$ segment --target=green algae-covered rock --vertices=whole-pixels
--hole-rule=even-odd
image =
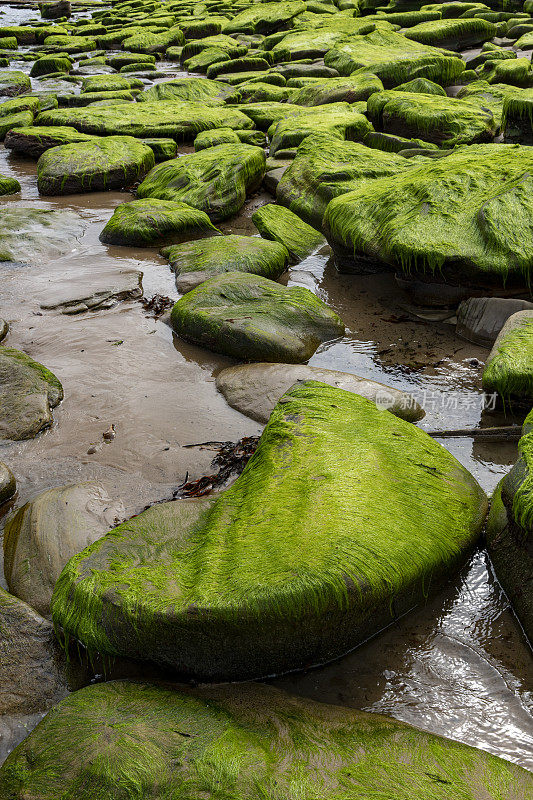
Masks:
[[[498,32],[495,25],[483,19],[477,18],[469,19],[450,19],[434,20],[423,22],[403,31],[403,35],[409,39],[424,44],[456,50],[467,48],[494,38]]]
[[[404,92],[428,94],[440,96],[447,96],[445,89],[432,81],[431,81],[426,78],[416,78],[398,86],[394,87],[394,91],[400,91]]]
[[[272,156],[279,150],[295,147],[301,143],[306,136],[319,132],[333,134],[341,139],[356,140],[362,140],[366,134],[372,130],[372,126],[366,117],[356,112],[347,104],[328,105],[324,108],[310,110],[303,115],[288,116],[278,122],[271,137],[270,155]]]
[[[490,84],[495,83],[505,83],[516,86],[525,88],[533,86],[533,72],[531,68],[531,61],[527,58],[518,58],[513,60],[507,60],[488,61],[481,67],[476,70],[479,77],[487,80]]]
[[[142,143],[150,147],[154,154],[155,162],[158,163],[177,157],[178,152],[177,144],[175,140],[169,138],[154,137],[142,139]]]
[[[124,66],[141,64],[141,63],[152,66],[155,65],[156,59],[154,55],[147,54],[131,53],[123,52],[125,53],[117,53],[110,55],[106,58],[106,63],[115,69],[119,70]]]
[[[418,159],[406,159],[394,153],[372,149],[360,143],[344,141],[327,134],[314,134],[307,137],[299,147],[295,158],[285,172],[277,187],[277,199],[280,204],[289,208],[311,225],[321,230],[322,220],[327,206],[331,199],[356,189],[361,182],[368,179],[397,174],[415,168]]]
[[[144,84],[140,79],[134,78],[129,78],[125,76],[113,74],[98,74],[89,76],[83,79],[82,83],[81,92],[84,93],[128,91],[132,89],[140,89],[144,88]]]
[[[69,144],[80,142],[91,141],[93,137],[79,132],[75,129],[67,126],[60,127],[34,126],[12,128],[7,134],[4,143],[6,148],[22,155],[37,159],[47,150],[58,145]]]
[[[35,61],[30,71],[30,77],[38,77],[55,73],[69,73],[72,68],[72,61],[66,56],[43,56]]]
[[[306,4],[300,0],[284,0],[284,2],[269,2],[253,5],[237,14],[224,28],[225,34],[242,33],[252,33],[269,34],[279,30],[295,17],[306,10]]]
[[[533,145],[533,125],[532,121],[533,105],[533,89],[527,89],[522,91],[516,91],[508,93],[503,99],[502,130],[506,142],[520,142],[529,145]]]
[[[477,105],[492,112],[495,122],[499,128],[502,124],[502,119],[504,104],[506,98],[516,98],[522,94],[522,90],[505,84],[490,84],[486,81],[482,80],[477,80],[461,88],[457,95],[458,99],[468,100],[469,103]],[[520,135],[517,140],[527,145],[527,140]],[[508,142],[509,137],[505,136]]]
[[[171,325],[179,336],[214,351],[245,360],[268,361],[305,362],[312,356],[320,344],[343,335],[345,328],[341,320],[330,308],[304,287],[285,287],[258,275],[241,272],[231,272],[209,279],[182,297],[174,306],[171,313]]]
[[[187,42],[183,48],[181,58],[184,65],[191,58],[199,54],[205,50],[214,48],[225,51],[230,59],[242,56],[246,54],[248,47],[240,41],[233,37],[225,34],[220,34],[199,39]]]
[[[33,111],[26,110],[0,117],[0,141],[4,140],[9,131],[14,128],[26,126],[32,126],[34,119]]]
[[[148,54],[163,53],[170,45],[184,45],[185,39],[180,28],[174,27],[165,32],[160,33],[146,32],[137,33],[123,40],[122,47],[126,50],[143,54]]]
[[[31,89],[31,81],[28,75],[20,71],[0,71],[0,96],[14,97],[23,93]]]
[[[5,577],[11,592],[44,616],[49,616],[52,593],[56,581],[69,559],[100,538],[125,515],[122,504],[111,499],[104,488],[98,483],[85,482],[44,491],[23,506],[7,520],[3,539]]]
[[[15,477],[9,467],[4,463],[0,461],[0,505],[4,504],[14,496],[17,490]]]
[[[257,210],[252,216],[252,220],[262,237],[278,242],[286,248],[293,263],[297,263],[327,243],[322,234],[303,221],[289,209],[272,204],[266,204]]]
[[[45,195],[62,195],[83,192],[122,189],[137,180],[155,165],[153,150],[132,137],[116,136],[58,146],[48,150],[40,156],[37,167],[38,187],[39,193]]]
[[[136,98],[141,102],[166,101],[187,101],[212,105],[223,105],[224,97],[231,91],[230,87],[221,82],[198,77],[175,79],[157,84],[143,92]]]
[[[81,94],[68,93],[64,95],[58,95],[59,105],[69,107],[80,107],[103,103],[115,106],[120,103],[127,102],[132,102],[135,98],[134,93],[130,90],[118,90],[116,91],[85,92]]]
[[[7,176],[0,175],[0,196],[8,195],[17,193],[21,191],[21,186],[19,182],[14,178]]]
[[[496,290],[530,285],[533,250],[533,207],[530,189],[533,149],[518,145],[486,144],[461,147],[441,158],[424,160],[413,169],[397,175],[362,182],[357,190],[333,199],[325,210],[324,223],[327,236],[343,269],[356,270],[392,268],[412,276],[417,274],[431,281],[437,280],[464,286],[492,287]]]
[[[525,310],[511,315],[501,330],[494,344],[486,364],[483,376],[483,388],[488,392],[497,392],[506,400],[517,400],[531,405],[533,401],[533,311]]]
[[[3,208],[0,217],[0,261],[14,261],[29,263],[37,261],[42,262],[59,257],[72,249],[85,227],[77,214],[66,210],[55,211],[35,208],[23,208],[16,206]]]
[[[0,121],[5,117],[27,110],[33,113],[38,113],[40,106],[40,101],[38,97],[34,96],[20,96],[4,101],[0,105]]]
[[[168,102],[157,101],[155,102],[130,103],[119,106],[92,108],[55,109],[40,114],[36,121],[38,125],[71,126],[84,133],[100,135],[127,135],[141,138],[152,137],[169,137],[179,141],[192,141],[200,131],[221,127],[230,127],[236,129],[254,128],[253,122],[238,109],[208,105],[201,103],[172,101]]]
[[[431,47],[411,41],[397,32],[377,29],[365,35],[354,35],[347,41],[336,45],[324,56],[326,65],[335,68],[342,75],[350,75],[359,69],[376,74],[387,88],[395,86],[418,77],[424,77],[439,83],[451,83],[459,77],[465,68],[464,62],[452,54],[435,47]]]
[[[52,604],[55,623],[94,650],[155,660],[202,679],[236,679],[276,673],[334,659],[387,625],[434,590],[460,566],[478,538],[487,508],[486,497],[472,476],[447,451],[419,429],[355,394],[311,380],[292,387],[277,403],[255,453],[234,485],[212,499],[159,504],[114,530],[68,563],[57,583]]]
[[[267,102],[257,102],[240,105],[240,111],[251,119],[253,124],[262,131],[267,131],[271,125],[278,122],[288,116],[294,114],[300,115],[305,113],[309,113],[309,110],[303,107],[288,103],[276,102],[271,103]]]
[[[362,100],[366,100],[372,93],[383,91],[383,85],[380,79],[370,73],[363,72],[353,76],[324,79],[319,79],[305,86],[293,97],[292,101],[295,105],[312,106],[319,106],[331,103],[344,102],[351,103]]]
[[[247,272],[275,280],[285,271],[289,257],[288,251],[280,243],[249,236],[229,235],[175,245],[162,249],[161,254],[169,260],[171,269],[176,273],[176,287],[182,294],[189,291],[210,278],[222,273],[233,272]]]
[[[22,440],[35,437],[39,432],[52,424],[51,409],[58,405],[64,396],[60,381],[47,369],[24,353],[14,349],[3,346],[0,349],[0,439]]]
[[[236,131],[230,128],[221,128],[210,131],[204,131],[198,134],[194,142],[194,148],[196,152],[204,149],[222,144],[237,143],[241,141]]]
[[[457,145],[491,141],[496,133],[496,123],[490,110],[463,100],[426,94],[389,90],[368,98],[367,113],[374,126],[386,133],[391,133],[406,137],[419,137],[444,147],[453,147]]]
[[[272,687],[258,684],[193,688],[122,681],[113,681],[84,688],[64,699],[10,755],[0,771],[0,793],[7,798],[35,797],[41,800],[54,800],[66,792],[87,800],[98,786],[98,800],[131,800],[134,792],[145,800],[162,797],[249,800],[263,797],[272,800],[335,800],[345,796],[357,800],[376,798],[450,800],[450,784],[461,800],[523,800],[530,795],[533,779],[529,771],[484,751],[422,731],[388,717],[287,695]]]
[[[240,144],[225,144],[213,147],[160,164],[152,170],[138,188],[137,193],[139,198],[154,198],[182,202],[206,212],[213,222],[223,220],[238,213],[244,204],[247,192],[254,191],[260,184],[265,171],[265,154],[261,148]]]
[[[184,203],[150,198],[132,201],[118,206],[100,235],[100,240],[107,244],[138,246],[151,246],[168,242],[185,240],[213,234],[217,232],[206,213]]]

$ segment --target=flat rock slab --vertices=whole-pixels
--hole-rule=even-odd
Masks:
[[[183,202],[206,213],[213,222],[224,220],[238,213],[244,204],[247,194],[256,190],[260,185],[265,172],[266,160],[264,151],[258,147],[242,144],[223,144],[159,164],[148,175],[138,188],[137,192],[138,198],[155,198],[176,202]]]
[[[59,146],[46,151],[39,159],[37,166],[38,190],[41,195],[60,195],[125,188],[139,179],[155,165],[153,150],[132,137],[122,136],[109,136],[109,137]]]
[[[19,509],[6,523],[3,542],[4,550],[4,572],[10,591],[45,617],[50,614],[50,602],[54,586],[63,568],[69,559],[101,537],[124,518],[124,508],[121,502],[112,500],[102,485],[88,482],[45,491]]]
[[[290,389],[295,383],[307,380],[318,381],[362,396],[376,403],[380,409],[386,409],[397,416],[411,422],[419,420],[425,416],[425,412],[411,395],[372,380],[365,379],[349,373],[305,365],[257,363],[256,364],[240,365],[222,370],[217,376],[216,381],[217,388],[233,408],[263,424],[267,423],[274,408],[282,395]]]
[[[91,650],[161,663],[203,680],[242,679],[284,672],[335,659],[392,622],[452,575],[476,543],[487,511],[486,497],[474,479],[451,455],[424,432],[357,395],[312,380],[292,387],[274,409],[256,450],[239,479],[228,489],[213,498],[158,504],[115,529],[68,563],[56,584],[52,605],[54,621]]]
[[[68,315],[110,308],[120,301],[131,299],[139,299],[142,295],[142,273],[135,270],[122,270],[117,273],[95,270],[89,274],[77,275],[69,280],[67,285],[61,284],[44,293],[40,307],[44,310],[55,310]]]
[[[100,240],[107,244],[131,246],[150,246],[193,239],[218,233],[206,213],[185,203],[153,198],[147,198],[125,203],[117,207],[100,235]]]
[[[489,355],[485,368],[482,381],[484,390],[490,392],[497,391],[502,398],[508,400],[517,400],[521,402],[530,404],[533,400],[533,310],[525,310],[516,313],[509,317],[499,334]]]
[[[245,272],[258,275],[275,280],[285,271],[289,258],[288,252],[283,245],[256,237],[235,235],[229,235],[171,246],[163,249],[160,253],[169,260],[171,269],[176,273],[176,288],[184,294],[212,277],[228,272]]]
[[[515,313],[525,310],[533,310],[533,304],[525,300],[509,298],[479,297],[473,297],[462,302],[457,310],[457,324],[456,331],[458,335],[476,344],[488,347],[492,347],[505,323]]]
[[[325,105],[319,109],[306,109],[307,113],[294,116],[288,116],[278,122],[271,136],[270,153],[272,157],[279,151],[298,146],[311,133],[322,132],[336,135],[339,139],[357,140],[361,141],[369,132],[373,130],[372,125],[366,117],[356,111],[347,103],[338,103]]]
[[[13,97],[21,94],[31,89],[31,81],[28,75],[27,75],[21,71],[0,71],[0,96],[4,96]]]
[[[274,204],[266,204],[257,210],[252,216],[252,220],[262,237],[279,242],[287,249],[292,263],[296,264],[325,245],[327,241],[321,233],[309,225],[288,209]]]
[[[381,796],[406,800],[411,797],[450,800],[450,784],[460,800],[525,800],[533,788],[533,776],[523,768],[475,748],[421,731],[391,718],[294,697],[267,686],[249,684],[237,687],[214,687],[195,690],[144,683],[114,681],[85,688],[64,699],[11,754],[0,771],[0,793],[7,798],[37,797],[41,800],[53,800],[71,790],[82,800],[88,800],[97,785],[99,800],[129,800],[133,784],[144,798],[160,797],[162,792],[178,797],[230,798],[284,800],[293,796],[296,780],[300,800],[334,800],[343,795],[358,800]]]
[[[66,210],[55,211],[32,208],[22,208],[18,207],[3,209],[0,218],[0,261],[17,261],[25,263],[38,259],[42,262],[56,258],[70,251],[85,229],[85,224],[76,213]]]
[[[210,279],[186,294],[174,306],[171,313],[171,325],[179,336],[216,352],[220,352],[238,359],[299,363],[308,360],[320,345],[343,335],[345,327],[338,315],[306,288],[300,287],[288,288],[262,277],[246,273],[227,273]]]
[[[63,391],[60,381],[47,369],[24,353],[14,349],[1,346],[0,351],[0,439],[22,440],[35,437],[39,432],[52,424],[52,416],[51,409],[58,405],[63,398]]]
[[[6,135],[4,142],[6,148],[22,155],[38,159],[46,150],[60,145],[91,141],[92,137],[86,134],[80,133],[74,128],[67,126],[31,126],[27,127],[17,127],[10,130]]]

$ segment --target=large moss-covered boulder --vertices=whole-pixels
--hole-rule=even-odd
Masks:
[[[8,195],[17,193],[21,191],[21,185],[16,179],[9,176],[0,175],[0,196]]]
[[[401,173],[414,168],[420,159],[407,159],[394,153],[373,149],[361,143],[343,141],[329,134],[314,134],[307,137],[298,148],[297,154],[279,182],[276,193],[278,202],[290,209],[316,228],[320,229],[325,211],[331,199],[355,190],[364,180]]]
[[[77,214],[64,210],[56,211],[32,208],[17,207],[3,209],[0,218],[0,261],[18,261],[26,263],[40,259],[41,261],[55,258],[70,251],[85,227]]]
[[[258,275],[275,280],[285,271],[289,258],[288,252],[284,246],[278,243],[251,236],[228,235],[173,245],[162,250],[161,254],[169,260],[171,269],[176,273],[176,287],[180,292],[185,293],[212,277],[226,272],[244,272]]]
[[[0,461],[0,505],[4,504],[14,496],[16,492],[16,480],[10,468],[4,463]]]
[[[250,6],[239,13],[223,28],[226,35],[236,33],[269,34],[280,29],[296,16],[306,10],[306,4],[300,0],[285,0],[281,2],[268,2]]]
[[[100,240],[107,244],[138,246],[148,246],[186,240],[213,234],[217,232],[206,213],[184,203],[150,198],[125,203],[117,207],[100,235]]]
[[[490,287],[496,290],[530,286],[533,249],[533,206],[530,189],[533,149],[516,145],[486,144],[458,148],[444,157],[425,160],[413,169],[396,175],[362,182],[358,189],[333,199],[325,210],[324,225],[341,269],[352,271],[394,269],[411,276],[417,275],[427,281],[439,281],[462,286]]]
[[[86,77],[82,80],[81,92],[91,94],[105,92],[113,92],[128,91],[144,88],[144,83],[138,78],[131,77],[115,74],[99,74]]]
[[[424,44],[456,50],[465,49],[489,40],[495,37],[497,33],[497,27],[493,23],[480,18],[472,18],[462,19],[449,19],[431,20],[420,23],[404,31],[403,34],[407,39]]]
[[[89,141],[93,138],[86,134],[80,133],[74,128],[67,126],[59,127],[29,126],[27,127],[17,127],[10,130],[6,135],[4,144],[6,148],[22,155],[37,159],[47,150],[60,145]]]
[[[353,76],[323,79],[318,78],[302,87],[298,93],[293,96],[292,103],[305,106],[319,106],[332,103],[343,102],[352,103],[358,101],[367,100],[370,95],[383,90],[383,85],[380,79],[371,73],[362,72]]]
[[[306,223],[289,209],[273,204],[266,204],[257,210],[252,216],[252,220],[262,237],[278,242],[288,250],[292,263],[297,263],[326,244],[325,240],[322,234]]]
[[[413,396],[375,381],[362,378],[350,373],[306,365],[262,363],[253,363],[226,368],[217,375],[216,386],[231,406],[242,413],[261,423],[266,424],[277,402],[295,383],[307,380],[318,381],[362,396],[376,403],[379,408],[386,409],[397,416],[411,422],[417,421],[425,417],[425,412]]]
[[[497,392],[503,398],[507,400],[516,400],[531,405],[533,401],[533,310],[524,310],[511,315],[498,335],[487,361],[483,375],[483,388],[488,392]]]
[[[48,490],[42,493],[19,509],[6,523],[3,542],[4,554],[4,572],[10,591],[45,617],[50,614],[50,602],[56,581],[68,560],[105,534],[125,516],[122,504],[111,499],[104,488],[99,484],[87,482]]]
[[[151,148],[132,137],[120,136],[113,136],[54,147],[48,150],[40,156],[37,166],[38,190],[41,195],[58,195],[126,188],[140,178],[154,166],[155,160]]]
[[[139,95],[137,99],[142,102],[165,101],[187,101],[212,105],[223,105],[224,97],[231,92],[231,88],[221,82],[198,77],[190,77],[170,80],[156,84]]]
[[[315,109],[302,115],[290,115],[279,121],[271,134],[270,155],[275,155],[277,151],[295,147],[301,143],[305,137],[311,134],[320,132],[334,135],[341,139],[356,140],[360,141],[372,130],[372,126],[366,117],[355,111],[346,103],[328,104],[325,108]]]
[[[24,353],[14,349],[3,346],[0,349],[0,439],[22,440],[35,437],[39,432],[52,424],[52,416],[51,409],[58,405],[63,397],[63,390],[60,382],[54,374]]]
[[[503,100],[502,127],[505,142],[520,142],[526,145],[533,145],[533,89],[529,89],[518,92],[509,93]]]
[[[23,93],[31,89],[31,81],[28,75],[23,72],[14,70],[16,71],[0,71],[0,96],[14,97]]]
[[[212,221],[224,220],[238,213],[244,204],[247,194],[258,188],[264,175],[266,160],[264,151],[260,148],[239,143],[219,145],[157,165],[139,186],[137,192],[139,198],[155,198],[186,203],[207,213]]]
[[[53,109],[40,114],[36,121],[38,125],[55,126],[71,126],[84,133],[100,135],[126,135],[140,138],[155,137],[169,137],[179,141],[192,141],[200,131],[220,127],[228,127],[236,129],[250,129],[254,127],[253,121],[238,109],[208,105],[201,102],[155,101],[98,107]]]
[[[30,73],[30,77],[40,77],[44,75],[59,73],[69,73],[72,68],[72,62],[70,58],[66,56],[60,56],[48,55],[37,59],[32,66]]]
[[[297,795],[302,800],[335,800],[346,795],[356,800],[375,798],[450,800],[450,785],[462,800],[525,800],[532,790],[532,774],[516,765],[475,748],[424,732],[392,718],[287,695],[272,687],[256,684],[196,689],[120,681],[115,681],[86,687],[64,699],[12,753],[0,771],[0,793],[7,798],[37,797],[41,800],[53,800],[71,789],[80,800],[93,800],[96,786],[99,800],[132,800],[132,786],[142,798],[168,797],[255,800],[260,796],[274,800],[291,800]]]
[[[23,111],[0,117],[0,141],[3,141],[10,130],[17,127],[33,125],[34,117],[32,112],[28,110]]]
[[[399,33],[392,31],[377,29],[368,34],[351,36],[346,42],[340,43],[328,51],[324,59],[326,65],[335,68],[342,75],[350,75],[359,69],[377,74],[387,89],[418,77],[424,77],[445,85],[457,79],[465,69],[464,61],[452,53],[435,47],[431,47],[411,41]]]
[[[368,99],[368,116],[376,128],[386,133],[396,134],[407,138],[417,137],[444,147],[453,147],[457,145],[492,141],[498,127],[490,110],[460,99],[434,95],[391,90],[375,94]]]
[[[472,476],[451,455],[424,432],[360,396],[310,380],[297,385],[280,399],[244,472],[231,487],[215,498],[159,504],[114,530],[69,562],[56,585],[53,601],[54,622],[94,650],[150,659],[204,679],[244,678],[281,672],[334,659],[387,625],[434,590],[458,568],[478,538],[487,508],[485,496]]]
[[[330,308],[304,287],[286,287],[254,274],[235,272],[212,278],[186,294],[174,306],[171,313],[171,323],[174,330],[180,337],[213,350],[239,359],[262,361],[286,361],[292,363],[306,362],[322,343],[344,335],[344,324]]]

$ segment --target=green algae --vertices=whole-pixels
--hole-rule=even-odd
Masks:
[[[204,131],[198,134],[194,142],[194,148],[196,152],[204,149],[222,144],[233,143],[237,143],[241,141],[235,130],[228,128],[220,128],[212,131]]]
[[[287,116],[279,121],[273,131],[268,133],[271,137],[270,152],[271,156],[275,155],[277,151],[298,146],[308,135],[319,132],[337,135],[340,139],[361,140],[372,130],[372,125],[363,115],[358,113],[348,104],[335,103],[337,104],[329,104],[324,108],[314,108],[303,115],[293,116]]]
[[[485,144],[460,147],[443,158],[427,161],[404,173],[386,178],[363,182],[359,189],[332,200],[326,210],[324,222],[329,240],[340,257],[355,265],[369,262],[375,268],[395,268],[406,274],[420,273],[453,283],[489,287],[525,287],[530,285],[533,208],[530,187],[533,149],[518,145]]]
[[[52,73],[69,73],[72,68],[72,62],[67,56],[43,56],[35,61],[30,71],[30,77],[38,77]]]
[[[16,113],[0,116],[0,141],[4,140],[6,135],[11,129],[26,126],[32,125],[34,118],[33,112],[29,110],[25,110]]]
[[[224,29],[226,34],[241,33],[254,33],[269,34],[278,30],[299,14],[306,10],[306,4],[300,0],[286,0],[282,2],[266,2],[246,8],[231,19]]]
[[[116,208],[111,218],[100,235],[100,240],[107,244],[134,246],[150,246],[217,233],[217,229],[212,224],[207,214],[184,203],[166,201],[151,198],[147,200],[138,200],[122,204]]]
[[[223,50],[230,58],[234,58],[242,56],[246,54],[248,47],[229,35],[221,34],[220,35],[212,36],[199,40],[194,40],[186,43],[182,52],[182,60],[184,63],[190,58],[199,54],[206,49],[216,48],[218,50]]]
[[[402,32],[407,39],[424,44],[456,50],[469,47],[493,39],[496,35],[496,26],[490,22],[477,18],[469,19],[443,19],[423,22]]]
[[[244,272],[259,275],[275,281],[285,271],[289,258],[288,250],[280,243],[249,236],[229,235],[164,247],[160,254],[169,261],[171,269],[176,273],[176,287],[181,292],[186,292],[208,279],[216,275],[229,272]]]
[[[225,96],[231,91],[229,87],[220,81],[213,81],[206,78],[196,78],[191,77],[162,82],[141,93],[137,99],[142,102],[165,101],[189,101],[199,103],[216,104],[223,105]]]
[[[331,103],[344,102],[351,103],[362,100],[367,100],[370,95],[383,90],[383,84],[378,77],[370,73],[363,72],[352,77],[320,79],[301,88],[299,92],[294,96],[292,101],[295,105],[312,106],[319,106]]]
[[[21,191],[21,186],[19,182],[14,178],[8,176],[0,175],[0,196],[15,194]]]
[[[108,92],[127,91],[134,89],[143,89],[144,85],[141,80],[134,78],[129,78],[119,75],[112,75],[103,74],[101,75],[93,75],[83,78],[81,90],[82,93]]]
[[[225,492],[192,510],[180,501],[155,507],[114,530],[68,563],[55,587],[53,613],[55,623],[93,649],[172,663],[178,669],[210,678],[266,674],[338,656],[395,615],[391,602],[408,609],[463,560],[478,537],[486,510],[485,497],[475,481],[448,452],[420,430],[357,395],[311,381],[294,386],[275,407],[255,453],[238,480]],[[177,303],[203,290],[204,284]]]
[[[93,137],[80,133],[73,128],[66,126],[60,127],[29,126],[13,128],[6,134],[5,147],[23,155],[38,159],[46,150],[59,145],[68,144],[83,141],[90,141]]]
[[[14,97],[30,90],[31,90],[31,82],[29,76],[20,71],[0,71],[0,96]]]
[[[39,97],[20,96],[0,103],[0,121],[3,117],[27,110],[31,111],[33,113],[38,113],[40,106]]]
[[[531,313],[526,311],[511,316],[500,333],[487,362],[483,374],[483,388],[487,391],[496,391],[506,400],[518,400],[529,402],[533,401],[533,317]]]
[[[240,144],[224,144],[213,147],[160,164],[152,170],[138,188],[137,193],[139,198],[155,197],[160,199],[184,202],[207,213],[212,221],[219,221],[235,215],[243,206],[248,192],[254,191],[261,183],[265,170],[265,154],[261,148]]]
[[[40,156],[37,167],[37,180],[39,193],[45,195],[56,195],[124,188],[140,178],[155,165],[153,150],[132,137],[109,136],[55,147],[47,150]]]
[[[288,209],[274,204],[267,204],[256,210],[251,219],[263,238],[279,242],[288,250],[292,263],[297,263],[324,245],[325,240],[322,234],[313,228]]]

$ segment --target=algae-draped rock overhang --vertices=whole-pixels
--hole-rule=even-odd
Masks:
[[[85,687],[62,701],[10,755],[0,770],[0,797],[4,800],[75,798],[79,800],[119,800],[202,799],[209,800],[318,800],[378,800],[527,800],[533,790],[533,776],[523,768],[475,748],[428,733],[387,717],[292,696],[260,684],[190,688],[181,686],[115,681]]]
[[[487,510],[486,497],[473,477],[443,448],[422,431],[359,396],[311,380],[295,386],[280,399],[261,438],[258,449],[237,481],[227,490],[211,499],[179,501],[156,505],[118,528],[71,560],[57,582],[52,603],[55,624],[94,651],[155,661],[201,679],[243,679],[301,668],[336,658],[377,632],[413,606],[454,572],[475,545]]]

